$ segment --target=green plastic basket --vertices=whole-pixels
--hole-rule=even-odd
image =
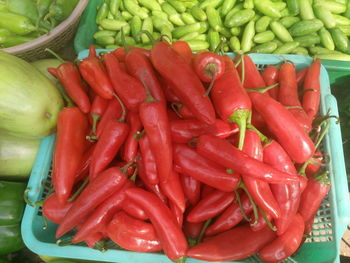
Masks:
[[[76,52],[78,53],[86,49],[88,49],[91,44],[94,44],[94,40],[93,35],[97,30],[97,25],[95,21],[97,11],[97,7],[104,1],[102,0],[93,0],[95,1],[90,1],[81,18],[80,22],[79,27],[75,36],[74,43],[74,47]],[[344,61],[326,60],[322,60],[323,65],[327,70],[329,75],[330,85],[335,83],[339,84],[350,83],[350,62]]]
[[[335,263],[339,262],[340,241],[347,225],[350,221],[350,205],[347,180],[345,169],[341,135],[340,126],[332,119],[329,131],[324,140],[324,150],[330,157],[329,169],[332,187],[330,192],[321,205],[314,222],[311,235],[299,250],[290,258],[283,262],[290,263]],[[43,230],[43,220],[40,208],[27,205],[22,223],[22,231],[23,239],[28,248],[39,254],[51,256],[56,256],[89,260],[96,260],[109,262],[130,263],[168,263],[172,262],[164,254],[158,253],[139,253],[122,250],[111,249],[104,253],[87,247],[83,245],[72,245],[60,247],[55,244],[54,236],[57,226],[49,222],[48,227]],[[44,190],[44,184],[50,184],[50,170],[55,140],[55,136],[53,135],[42,140],[40,148],[28,185],[30,189],[28,196],[32,202],[40,200],[48,193]],[[286,59],[292,61],[299,69],[311,65],[312,59],[304,56],[290,55],[285,56],[253,54],[252,59],[259,68],[272,64],[277,64]],[[320,113],[325,114],[330,108],[332,115],[338,115],[337,101],[330,91],[328,75],[326,70],[322,65],[320,78],[321,84],[321,96]],[[256,255],[241,262],[261,262]],[[79,56],[80,60],[88,55],[88,50],[80,52]],[[187,263],[203,262],[193,259],[187,259]]]

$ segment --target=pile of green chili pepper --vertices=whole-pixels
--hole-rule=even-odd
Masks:
[[[25,43],[47,33],[68,17],[75,7],[79,0],[0,0],[0,48],[5,48],[14,46]]]
[[[263,53],[311,55],[317,57],[328,59],[350,60],[350,46],[348,38],[350,34],[350,4],[345,0],[205,0],[192,0],[188,1],[174,0],[108,0],[99,4],[96,20],[99,29],[94,35],[97,45],[108,49],[112,49],[122,45],[121,38],[121,29],[123,28],[127,44],[148,48],[151,40],[145,35],[138,34],[142,29],[151,32],[154,38],[165,36],[174,41],[179,40],[187,41],[193,50],[215,50],[221,38],[225,38],[224,51],[237,51]]]

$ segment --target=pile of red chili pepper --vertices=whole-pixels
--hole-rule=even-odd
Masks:
[[[270,65],[259,71],[249,56],[240,54],[233,60],[228,56],[207,51],[193,53],[186,42],[180,41],[171,44],[160,40],[149,50],[133,47],[121,47],[111,52],[98,54],[92,45],[88,57],[76,63],[66,62],[49,71],[58,79],[75,105],[65,107],[58,117],[57,136],[53,160],[52,179],[54,191],[43,203],[43,215],[58,225],[56,238],[61,238],[68,233],[72,243],[86,242],[91,248],[108,239],[124,249],[141,252],[163,251],[171,261],[180,261],[188,257],[208,261],[228,261],[244,259],[257,253],[263,262],[279,262],[290,256],[298,249],[309,233],[317,210],[330,188],[324,157],[319,147],[329,121],[318,115],[320,99],[320,59],[316,60],[308,67],[298,72],[293,62],[285,61],[277,65]]]

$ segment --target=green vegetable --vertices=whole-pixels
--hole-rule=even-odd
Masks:
[[[272,53],[277,49],[278,45],[275,41],[271,41],[273,42],[270,42],[262,44],[255,46],[252,48],[252,52],[257,53]]]
[[[13,34],[9,31],[10,30],[0,28],[0,45],[5,42],[6,42],[6,39]]]
[[[209,43],[206,41],[195,39],[193,40],[191,40],[187,41],[192,50],[207,50],[209,47]]]
[[[199,7],[203,9],[204,9],[209,6],[212,6],[214,8],[218,7],[223,1],[224,0],[205,0],[203,1],[199,4]]]
[[[341,25],[337,26],[345,35],[349,36],[350,34],[350,25]]]
[[[30,33],[36,30],[36,28],[28,18],[24,16],[12,13],[11,13],[0,11],[0,27],[8,30],[14,33],[21,35],[25,35]]]
[[[108,6],[106,2],[104,2],[99,9],[96,16],[96,23],[99,24],[101,20],[106,19],[108,14],[109,10]]]
[[[246,9],[253,9],[254,7],[254,1],[252,0],[244,0],[243,7]]]
[[[278,54],[288,54],[294,51],[294,49],[298,47],[299,46],[299,42],[293,41],[289,42],[287,42],[283,44],[284,45],[278,47],[273,53]]]
[[[27,35],[23,36],[19,35],[10,35],[5,39],[1,45],[2,47],[6,48],[23,44],[28,42],[38,37],[36,36],[31,36]]]
[[[254,4],[256,9],[263,14],[270,17],[275,18],[280,18],[281,16],[280,11],[274,6],[270,0],[254,0]]]
[[[332,28],[336,26],[336,21],[332,13],[327,9],[321,5],[314,5],[314,10],[316,17],[322,21],[326,28]]]
[[[110,0],[109,3],[109,8],[111,12],[113,15],[117,15],[118,13],[118,9],[120,8],[122,1],[123,0]]]
[[[233,8],[236,2],[236,0],[224,0],[223,4],[222,2],[221,11],[221,15],[223,16],[227,15],[229,11]]]
[[[175,8],[177,12],[178,12],[182,13],[186,11],[186,6],[184,5],[183,4],[181,1],[173,0],[167,0],[167,2]]]
[[[166,2],[165,2],[161,4],[161,8],[163,12],[164,12],[169,16],[176,14],[178,14],[175,8],[168,3]]]
[[[329,29],[331,34],[336,48],[342,52],[347,53],[349,53],[350,52],[349,41],[346,35],[338,28]]]
[[[204,10],[196,6],[195,6],[191,8],[191,13],[194,18],[200,21],[204,21],[207,20],[207,16]]]
[[[323,27],[323,23],[320,20],[316,19],[313,19],[309,20],[305,20],[295,23],[289,30],[290,34],[293,36],[301,36],[306,35],[317,32],[317,31]]]
[[[61,21],[65,20],[72,12],[76,6],[79,1],[80,0],[56,0],[50,5],[49,10],[49,12],[45,17],[46,20],[49,19],[60,22]]]
[[[292,52],[292,54],[301,55],[303,55],[308,56],[309,54],[308,50],[306,48],[302,47],[298,46],[300,47],[295,48]]]
[[[131,34],[136,41],[139,42],[140,40],[139,32],[142,30],[142,23],[141,19],[137,16],[134,16],[131,20],[130,22]],[[154,22],[153,18],[152,20],[152,24]]]
[[[195,24],[181,26],[174,29],[172,32],[174,38],[180,38],[185,35],[189,33],[199,31],[200,27],[201,29],[201,24],[199,23],[193,23]]]
[[[126,11],[130,12],[133,15],[138,16],[142,19],[144,19],[148,17],[147,11],[146,13],[138,4],[137,1],[133,0],[125,0],[127,1],[123,1]]]
[[[142,24],[142,30],[144,30],[150,32],[152,35],[153,31],[153,26],[152,19],[149,17],[145,18]],[[146,34],[142,34],[141,39],[142,43],[145,44],[151,42],[151,38],[150,40],[149,38]]]
[[[231,50],[236,51],[241,50],[241,46],[239,38],[235,36],[232,36],[229,41],[229,45],[231,49]]]
[[[210,47],[210,51],[211,49],[212,51],[216,49],[220,42],[220,36],[218,32],[214,30],[210,29],[207,36]]]
[[[156,11],[160,11],[162,10],[160,4],[155,0],[138,0],[139,3],[143,6],[149,9],[149,10]]]
[[[253,45],[253,38],[255,34],[255,23],[254,21],[250,21],[245,27],[244,31],[243,32],[241,43],[241,50],[244,52],[246,52],[250,51]]]
[[[350,19],[346,18],[346,17],[334,14],[333,16],[337,25],[350,25]]]
[[[239,11],[231,16],[227,16],[224,23],[225,25],[226,26],[230,28],[231,27],[235,27],[243,25],[247,23],[251,20],[252,20],[255,14],[255,11],[251,9],[245,9],[240,11]]]
[[[332,37],[330,32],[326,29],[325,28],[321,28],[319,32],[320,39],[323,46],[329,50],[333,50],[335,49],[335,45]]]
[[[214,8],[210,6],[209,5],[206,9],[206,13],[208,18],[209,25],[216,31],[220,32],[221,29],[223,25],[219,12]]]
[[[288,29],[289,28],[296,23],[300,21],[300,18],[299,17],[287,16],[285,17],[284,17],[279,21],[284,27]]]
[[[191,24],[196,23],[196,21],[194,17],[189,13],[182,13],[181,16],[182,21],[183,21],[187,24]]]
[[[38,13],[37,6],[38,8],[42,6],[40,2],[39,2],[35,4],[35,2],[31,0],[7,0],[6,3],[7,4],[7,8],[10,12],[24,16],[25,16],[30,19],[32,23],[36,23],[38,19]],[[47,13],[49,7],[49,5],[46,10]]]
[[[198,32],[193,32],[189,33],[180,38],[179,40],[184,41],[192,40],[193,39],[198,39],[196,38],[200,35],[199,34]]]
[[[289,12],[292,16],[298,15],[300,11],[299,7],[299,3],[298,0],[287,0],[287,5]]]
[[[185,24],[180,15],[181,14],[176,13],[176,14],[171,15],[170,14],[169,19],[174,25],[181,26],[185,25]]]
[[[57,84],[58,82],[59,81],[46,70],[51,67],[56,68],[62,63],[62,62],[57,59],[53,59],[49,58],[50,59],[43,59],[32,62],[31,61],[31,65],[32,65],[50,80],[51,80],[53,84]]]
[[[266,31],[272,19],[270,17],[266,16],[263,16],[257,20],[255,26],[256,32],[260,33]]]
[[[7,254],[19,250],[24,247],[24,244],[21,237],[21,230],[20,223],[22,218],[24,207],[23,194],[26,186],[25,183],[13,182],[0,181],[0,209],[1,213],[0,220],[0,255]]]
[[[339,60],[346,61],[350,61],[350,55],[343,53],[330,53],[326,54],[316,54],[314,57],[316,58],[332,60]]]
[[[309,0],[298,0],[299,7],[300,11],[300,15],[303,20],[305,20],[314,19],[315,17],[313,11],[312,6]]]
[[[318,33],[313,33],[311,34],[302,36],[294,38],[294,41],[299,42],[299,46],[304,47],[310,47],[316,44],[319,44],[321,41],[320,37],[316,34]]]
[[[47,136],[55,131],[56,123],[58,114],[63,106],[63,101],[61,96],[53,84],[35,68],[25,61],[12,55],[0,51],[0,98],[0,129],[7,131],[12,134],[16,134],[19,136],[31,138],[41,138]]]
[[[288,42],[293,41],[293,39],[289,32],[280,22],[276,21],[272,21],[270,24],[270,27],[272,31],[280,40],[284,42]]]
[[[338,3],[334,1],[324,0],[315,0],[315,4],[323,6],[326,9],[335,14],[340,14],[345,12],[347,7],[346,6],[345,4]]]
[[[232,27],[230,30],[231,34],[234,36],[239,36],[241,33],[241,27]]]
[[[256,34],[253,39],[255,43],[259,43],[260,44],[268,42],[274,39],[275,37],[274,33],[272,31],[268,30],[267,31]]]
[[[120,29],[124,27],[128,24],[127,22],[123,20],[119,20],[115,19],[116,20],[108,19],[103,19],[102,21],[101,19],[100,25],[106,30],[112,30],[117,31],[122,30]]]

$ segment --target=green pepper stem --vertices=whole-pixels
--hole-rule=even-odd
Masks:
[[[101,240],[97,241],[94,245],[94,249],[96,249],[102,252],[106,252],[107,250],[106,246],[105,248],[105,243],[107,243],[103,240]]]
[[[80,194],[85,188],[88,184],[89,183],[89,179],[87,178],[86,178],[77,190],[68,200],[68,202],[73,202]]]
[[[126,164],[124,166],[120,167],[120,169],[123,174],[126,174],[127,173],[127,169],[132,166],[137,164],[134,163],[140,158],[140,157],[139,153],[138,155]]]
[[[273,231],[277,231],[277,228],[274,226],[273,226],[272,222],[268,219],[266,214],[264,210],[260,208],[259,209],[259,210],[268,227]]]
[[[174,260],[174,263],[185,263],[186,262],[186,258],[188,257],[184,256],[178,259]]]
[[[244,55],[241,55],[241,80],[242,86],[244,86],[245,78],[245,68]]]
[[[139,141],[144,135],[145,137],[146,132],[144,128],[142,131],[138,131],[133,134],[133,136],[134,140]]]
[[[65,59],[64,61],[62,57],[61,57],[55,52],[49,48],[46,48],[45,51],[49,53],[59,60],[62,64],[63,63],[65,62]]]
[[[245,220],[249,222],[250,220],[248,216],[246,214],[243,208],[241,201],[240,196],[237,190],[234,190],[236,197],[237,202],[241,212],[241,214]]]
[[[135,183],[138,173],[138,168],[136,167],[132,175],[129,179],[131,182]]]
[[[120,118],[117,120],[120,122],[125,122],[126,116],[126,109],[124,104],[116,93],[113,93],[114,96],[118,101],[121,106],[122,110],[122,114]]]
[[[330,122],[329,120],[326,121],[326,125],[324,129],[323,128],[319,136],[318,137],[318,138],[315,145],[315,150],[317,150],[324,137],[328,131],[330,126]]]
[[[24,201],[25,201],[27,205],[34,207],[38,206],[42,206],[43,205],[43,201],[41,200],[42,201],[31,202],[29,199],[28,194],[31,189],[29,186],[28,188],[26,188],[23,194]]]
[[[96,135],[96,130],[97,124],[101,116],[93,113],[91,115],[93,121],[92,132],[93,135]]]
[[[154,45],[156,41],[153,36],[149,31],[145,30],[142,30],[138,32],[138,37],[140,38],[142,34],[146,34],[150,40],[153,46],[153,43]]]
[[[237,110],[229,117],[229,121],[237,124],[239,128],[239,138],[238,149],[242,150],[243,148],[245,136],[247,121],[249,117],[250,111],[247,109],[239,109],[241,110]]]
[[[217,46],[214,51],[214,53],[219,54],[219,53],[222,54],[224,53],[223,50],[224,45],[226,41],[226,38],[225,37],[221,37],[220,40],[219,44]]]
[[[122,26],[121,31],[121,40],[124,47],[126,53],[129,53],[130,52],[130,48],[128,47],[126,43],[124,31]]]
[[[216,69],[213,73],[213,75],[210,83],[208,88],[205,93],[204,96],[209,96],[210,93],[212,89],[215,82],[217,70]]]
[[[210,224],[212,220],[212,218],[211,218],[207,220],[206,220],[203,226],[202,227],[201,231],[197,240],[197,243],[200,243],[202,240],[204,236],[206,230]]]
[[[249,129],[255,131],[258,135],[260,139],[261,143],[262,141],[264,145],[265,145],[271,142],[271,139],[270,139],[261,132],[254,126],[252,124],[248,124],[247,127]]]
[[[258,213],[258,209],[253,199],[245,185],[242,181],[241,181],[239,185],[239,189],[240,187],[247,195],[252,206],[254,218],[254,222],[250,225],[255,225],[258,221],[259,214]],[[250,221],[249,218],[248,221]]]
[[[271,89],[272,89],[280,84],[276,83],[272,85],[267,87],[255,88],[246,89],[248,93],[249,92],[257,92],[264,93]],[[299,107],[298,105],[297,107]]]

